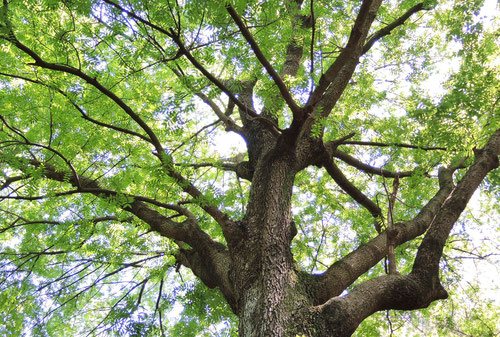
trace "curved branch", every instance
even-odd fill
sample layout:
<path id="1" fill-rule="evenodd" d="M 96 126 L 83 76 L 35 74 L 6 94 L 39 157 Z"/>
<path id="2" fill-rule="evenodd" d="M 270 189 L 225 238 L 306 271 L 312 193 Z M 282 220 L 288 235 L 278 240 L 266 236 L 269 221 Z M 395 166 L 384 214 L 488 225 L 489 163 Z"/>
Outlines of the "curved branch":
<path id="1" fill-rule="evenodd" d="M 195 241 L 201 237 L 194 238 L 190 237 L 193 231 L 191 227 L 197 228 L 193 215 L 188 217 L 186 211 L 179 206 L 166 204 L 146 197 L 135 196 L 136 199 L 131 200 L 129 204 L 121 206 L 123 209 L 133 214 L 150 225 L 153 230 L 164 236 L 174 240 L 183 241 L 193 245 L 197 245 Z M 36 168 L 42 168 L 44 176 L 48 179 L 71 184 L 78 189 L 56 193 L 55 196 L 60 196 L 83 193 L 90 193 L 100 197 L 106 198 L 110 196 L 115 196 L 119 194 L 118 192 L 101 188 L 96 181 L 87 177 L 81 176 L 79 181 L 80 187 L 75 178 L 70 175 L 68 179 L 67 173 L 54 168 L 51 164 L 42 162 L 32 159 L 28 163 Z M 173 210 L 187 216 L 188 220 L 181 222 L 175 222 L 148 207 L 145 202 L 153 204 L 157 206 Z M 48 197 L 49 196 L 34 196 L 30 197 L 16 196 L 11 196 L 10 199 L 36 200 Z"/>
<path id="2" fill-rule="evenodd" d="M 423 10 L 427 10 L 431 9 L 427 7 L 423 3 L 419 3 L 414 6 L 393 22 L 382 28 L 373 34 L 371 36 L 368 40 L 363 47 L 362 54 L 364 54 L 370 50 L 370 49 L 377 41 L 390 34 L 393 30 L 402 25 L 413 15 L 418 12 Z"/>
<path id="3" fill-rule="evenodd" d="M 117 131 L 119 132 L 137 137 L 151 144 L 151 139 L 145 136 L 134 131 L 119 127 L 114 125 L 108 124 L 92 118 L 85 112 L 83 108 L 79 106 L 76 102 L 71 99 L 68 94 L 59 88 L 50 85 L 41 81 L 18 75 L 0 72 L 0 76 L 4 76 L 19 79 L 32 83 L 40 85 L 55 91 L 60 94 L 67 99 L 72 106 L 82 115 L 82 118 L 94 124 Z"/>
<path id="4" fill-rule="evenodd" d="M 325 157 L 322 164 L 330 175 L 338 185 L 356 201 L 364 207 L 371 213 L 374 218 L 382 217 L 382 212 L 380 208 L 371 200 L 365 195 L 355 186 L 349 181 L 343 173 L 333 161 L 330 157 L 326 156 Z"/>
<path id="5" fill-rule="evenodd" d="M 241 127 L 237 125 L 235 121 L 222 111 L 217 104 L 200 90 L 197 90 L 189 85 L 188 88 L 190 90 L 197 96 L 207 105 L 209 106 L 219 119 L 225 124 L 227 129 L 235 132 L 243 136 L 243 131 Z M 180 80 L 185 76 L 182 72 L 172 67 L 171 70 Z"/>
<path id="6" fill-rule="evenodd" d="M 12 43 L 19 49 L 31 57 L 35 62 L 31 64 L 38 67 L 55 71 L 74 75 L 83 80 L 98 90 L 113 101 L 146 132 L 156 150 L 160 153 L 164 153 L 164 149 L 155 133 L 139 115 L 135 113 L 131 107 L 126 104 L 123 100 L 110 90 L 104 86 L 94 77 L 90 76 L 79 69 L 70 66 L 47 62 L 31 49 L 22 43 L 17 38 L 13 38 Z"/>
<path id="7" fill-rule="evenodd" d="M 50 146 L 42 145 L 44 144 L 33 143 L 23 136 L 25 140 L 25 142 L 15 142 L 19 145 L 24 145 L 41 148 L 53 153 L 54 154 L 62 160 L 67 165 L 73 176 L 76 182 L 77 186 L 77 187 L 81 187 L 80 179 L 78 174 L 76 170 L 68 159 L 59 151 L 55 149 Z M 6 122 L 4 119 L 0 114 L 0 118 L 4 123 L 6 126 Z"/>
<path id="8" fill-rule="evenodd" d="M 423 273 L 438 277 L 437 276 L 439 272 L 439 263 L 448 237 L 453 226 L 464 209 L 475 191 L 488 173 L 499 166 L 500 144 L 500 128 L 492 136 L 484 148 L 475 151 L 475 161 L 444 203 L 440 211 L 433 220 L 419 248 L 414 262 L 413 273 Z"/>
<path id="9" fill-rule="evenodd" d="M 385 275 L 365 282 L 356 287 L 353 291 L 341 297 L 335 297 L 320 305 L 305 309 L 305 314 L 319 319 L 314 320 L 320 326 L 316 327 L 331 336 L 344 337 L 350 337 L 362 321 L 375 312 L 388 309 L 411 310 L 425 308 L 434 300 L 447 298 L 447 294 L 440 285 L 429 283 L 415 275 L 404 276 L 395 274 L 393 275 Z"/>
<path id="10" fill-rule="evenodd" d="M 26 175 L 20 175 L 22 176 L 5 177 L 5 179 L 4 183 L 0 186 L 0 190 L 2 190 L 8 187 L 13 183 L 17 181 L 18 181 L 30 178 Z"/>

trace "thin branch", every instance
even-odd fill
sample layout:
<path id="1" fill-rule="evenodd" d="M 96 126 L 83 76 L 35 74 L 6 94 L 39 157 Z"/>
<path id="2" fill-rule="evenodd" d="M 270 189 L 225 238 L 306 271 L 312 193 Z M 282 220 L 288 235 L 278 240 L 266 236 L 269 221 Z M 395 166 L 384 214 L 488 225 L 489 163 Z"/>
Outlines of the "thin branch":
<path id="1" fill-rule="evenodd" d="M 397 267 L 394 249 L 395 245 L 394 240 L 397 235 L 397 231 L 394 225 L 394 207 L 396 199 L 399 186 L 399 177 L 396 176 L 393 181 L 393 188 L 390 195 L 384 180 L 383 184 L 388 200 L 387 223 L 387 234 L 386 238 L 388 267 L 387 272 L 390 274 L 397 274 Z"/>
<path id="2" fill-rule="evenodd" d="M 373 34 L 371 36 L 368 40 L 363 47 L 362 54 L 365 54 L 377 41 L 390 34 L 393 30 L 402 25 L 414 14 L 420 11 L 425 10 L 431 9 L 427 7 L 423 3 L 419 3 L 414 6 L 393 22 L 379 30 Z"/>
<path id="3" fill-rule="evenodd" d="M 374 218 L 382 217 L 382 213 L 380 208 L 347 179 L 343 173 L 333 161 L 329 156 L 325 156 L 323 161 L 323 165 L 329 174 L 340 187 L 347 193 L 356 201 L 370 212 Z"/>
<path id="4" fill-rule="evenodd" d="M 283 81 L 279 75 L 264 55 L 257 43 L 248 29 L 236 11 L 231 5 L 227 5 L 226 8 L 231 17 L 238 27 L 241 33 L 248 43 L 259 61 L 266 70 L 271 77 L 278 88 L 283 98 L 292 112 L 295 119 L 296 118 L 301 118 L 302 111 L 293 98 L 290 92 Z"/>
<path id="5" fill-rule="evenodd" d="M 113 125 L 105 123 L 90 117 L 84 110 L 83 108 L 79 106 L 76 102 L 71 99 L 68 94 L 59 88 L 50 85 L 41 81 L 18 75 L 0 72 L 0 75 L 13 78 L 21 79 L 25 81 L 40 85 L 55 91 L 60 94 L 67 99 L 70 103 L 82 116 L 86 120 L 94 124 L 117 131 L 122 133 L 131 135 L 139 138 L 146 141 L 146 142 L 151 143 L 151 139 L 143 135 L 131 130 L 123 128 Z"/>
<path id="6" fill-rule="evenodd" d="M 13 37 L 11 42 L 19 49 L 29 55 L 35 61 L 34 66 L 75 75 L 94 87 L 106 96 L 110 98 L 146 132 L 150 139 L 163 166 L 166 170 L 168 175 L 173 178 L 182 189 L 196 199 L 205 199 L 202 193 L 190 182 L 178 172 L 174 170 L 172 165 L 173 161 L 164 149 L 156 135 L 146 122 L 127 105 L 124 101 L 94 78 L 91 77 L 80 70 L 69 66 L 47 62 L 32 50 L 20 42 L 12 33 Z M 200 206 L 220 224 L 225 233 L 229 238 L 233 223 L 227 215 L 213 205 L 207 205 L 203 201 Z M 180 43 L 180 39 L 176 36 L 176 41 Z M 183 49 L 186 53 L 190 54 L 187 50 Z M 235 102 L 235 104 L 243 104 L 240 102 Z"/>
<path id="7" fill-rule="evenodd" d="M 220 120 L 216 120 L 216 121 L 204 126 L 197 131 L 193 134 L 187 139 L 181 142 L 179 145 L 172 149 L 171 153 L 173 153 L 177 151 L 189 141 L 197 137 L 201 133 L 205 130 L 209 128 L 214 127 L 214 130 L 217 125 L 218 124 L 222 122 Z M 209 131 L 212 132 L 213 130 Z"/>
<path id="8" fill-rule="evenodd" d="M 66 165 L 67 165 L 76 181 L 77 187 L 81 187 L 80 179 L 78 174 L 76 170 L 68 159 L 60 152 L 52 147 L 41 144 L 31 142 L 23 135 L 24 142 L 18 142 L 19 145 L 23 145 L 36 147 L 41 148 L 47 150 L 51 152 L 63 160 Z M 2 115 L 0 115 L 0 119 L 4 124 L 8 126 L 8 125 L 5 119 Z"/>
<path id="9" fill-rule="evenodd" d="M 77 194 L 90 193 L 97 196 L 113 197 L 120 196 L 127 198 L 129 202 L 140 201 L 166 209 L 175 211 L 176 212 L 187 217 L 191 221 L 196 222 L 196 217 L 189 210 L 181 206 L 173 204 L 169 204 L 158 201 L 158 200 L 147 197 L 134 195 L 101 188 L 97 188 L 79 187 L 78 189 L 60 192 L 56 192 L 48 195 L 31 196 L 9 195 L 0 197 L 0 200 L 6 199 L 21 200 L 31 201 L 47 199 L 53 197 L 59 197 Z"/>
<path id="10" fill-rule="evenodd" d="M 152 23 L 149 21 L 142 18 L 131 11 L 128 10 L 122 6 L 109 0 L 103 0 L 104 2 L 113 6 L 122 12 L 126 14 L 134 19 L 151 28 L 166 35 L 167 36 L 172 38 L 172 32 Z"/>
<path id="11" fill-rule="evenodd" d="M 414 174 L 414 171 L 409 171 L 395 172 L 389 171 L 385 169 L 376 167 L 366 164 L 342 151 L 336 150 L 331 151 L 332 152 L 332 156 L 339 159 L 348 164 L 356 168 L 365 173 L 377 175 L 388 178 L 403 177 L 408 177 Z"/>
<path id="12" fill-rule="evenodd" d="M 444 147 L 431 147 L 414 145 L 410 144 L 400 143 L 385 143 L 381 142 L 363 141 L 345 141 L 340 145 L 360 145 L 364 146 L 387 147 L 397 147 L 415 149 L 423 150 L 427 151 L 438 150 L 445 151 L 448 149 Z"/>
<path id="13" fill-rule="evenodd" d="M 236 124 L 234 120 L 233 120 L 222 111 L 217 104 L 200 90 L 197 90 L 189 85 L 188 88 L 206 104 L 208 105 L 217 116 L 226 126 L 230 130 L 235 132 L 239 134 L 243 134 L 242 128 Z M 183 79 L 184 75 L 181 71 L 172 67 L 171 66 L 171 70 L 179 79 Z"/>
<path id="14" fill-rule="evenodd" d="M 229 97 L 230 100 L 250 117 L 254 118 L 258 118 L 259 116 L 256 111 L 239 100 L 234 93 L 225 86 L 224 83 L 207 70 L 193 55 L 188 47 L 185 46 L 178 31 L 177 33 L 172 29 L 165 29 L 142 18 L 136 14 L 109 0 L 104 1 L 127 14 L 136 20 L 164 34 L 172 39 L 176 43 L 179 48 L 179 53 L 185 56 L 194 67 L 199 71 L 213 84 Z M 270 126 L 272 131 L 279 130 L 279 128 L 270 121 L 266 125 L 272 124 Z M 162 153 L 161 151 L 157 151 L 158 153 Z"/>
<path id="15" fill-rule="evenodd" d="M 315 38 L 316 26 L 314 8 L 314 0 L 310 0 L 310 13 L 312 25 L 311 30 L 310 54 L 310 79 L 311 83 L 310 94 L 313 92 L 314 88 L 314 50 Z"/>
<path id="16" fill-rule="evenodd" d="M 78 69 L 70 66 L 47 62 L 41 58 L 38 54 L 15 38 L 12 42 L 16 47 L 27 54 L 35 61 L 32 65 L 42 68 L 70 74 L 77 76 L 95 88 L 113 101 L 146 132 L 155 148 L 160 153 L 164 152 L 163 146 L 154 132 L 142 118 L 129 106 L 113 92 L 104 86 L 94 77 L 92 77 Z"/>
<path id="17" fill-rule="evenodd" d="M 179 53 L 185 56 L 196 69 L 197 69 L 218 88 L 222 91 L 240 108 L 244 111 L 246 111 L 249 116 L 254 117 L 258 116 L 256 112 L 246 106 L 240 101 L 236 97 L 223 83 L 212 74 L 193 56 L 188 48 L 184 45 L 178 32 L 176 32 L 172 29 L 165 29 L 142 18 L 133 12 L 126 9 L 122 6 L 110 0 L 105 0 L 103 1 L 113 6 L 124 13 L 125 13 L 137 21 L 165 35 L 173 40 L 179 48 Z"/>
<path id="18" fill-rule="evenodd" d="M 8 187 L 13 183 L 22 180 L 30 178 L 28 177 L 30 176 L 22 175 L 21 176 L 5 177 L 5 182 L 0 186 L 0 190 L 2 190 Z"/>

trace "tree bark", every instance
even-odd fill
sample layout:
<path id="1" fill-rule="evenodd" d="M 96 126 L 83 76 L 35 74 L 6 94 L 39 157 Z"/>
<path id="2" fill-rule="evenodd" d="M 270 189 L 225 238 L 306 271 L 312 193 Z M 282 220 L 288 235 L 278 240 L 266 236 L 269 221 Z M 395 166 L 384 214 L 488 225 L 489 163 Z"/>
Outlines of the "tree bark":
<path id="1" fill-rule="evenodd" d="M 396 225 L 394 242 L 396 246 L 425 233 L 424 239 L 414 263 L 414 270 L 407 275 L 391 274 L 375 278 L 362 283 L 344 295 L 340 296 L 357 278 L 381 260 L 387 253 L 385 232 L 337 262 L 325 274 L 311 275 L 297 271 L 294 267 L 290 247 L 294 233 L 290 215 L 290 205 L 296 161 L 293 151 L 285 149 L 277 142 L 274 148 L 264 155 L 255 170 L 248 211 L 242 223 L 245 233 L 238 245 L 232 248 L 234 280 L 238 295 L 239 335 L 243 337 L 287 336 L 351 336 L 364 319 L 377 311 L 390 309 L 413 310 L 426 307 L 434 301 L 447 298 L 447 293 L 440 283 L 438 266 L 444 244 L 452 227 L 465 207 L 469 198 L 487 174 L 498 166 L 498 156 L 500 152 L 500 129 L 492 137 L 484 149 L 476 151 L 475 161 L 457 185 L 453 184 L 452 175 L 456 168 L 441 169 L 439 176 L 440 188 L 436 194 L 414 219 Z"/>

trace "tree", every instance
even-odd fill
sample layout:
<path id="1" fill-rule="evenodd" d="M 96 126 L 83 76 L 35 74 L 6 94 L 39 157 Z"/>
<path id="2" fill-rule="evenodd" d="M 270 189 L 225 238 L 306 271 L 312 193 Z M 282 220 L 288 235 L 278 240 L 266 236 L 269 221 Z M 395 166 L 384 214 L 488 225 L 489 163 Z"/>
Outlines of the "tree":
<path id="1" fill-rule="evenodd" d="M 165 335 L 165 312 L 183 296 L 200 318 L 205 310 L 221 320 L 229 309 L 238 317 L 238 336 L 350 336 L 369 316 L 384 310 L 417 310 L 449 297 L 440 280 L 447 239 L 474 192 L 481 186 L 484 194 L 498 198 L 500 136 L 498 106 L 499 83 L 495 26 L 480 19 L 481 1 L 328 1 L 117 1 L 4 1 L 1 10 L 1 134 L 2 293 L 4 332 L 54 336 L 75 334 Z M 187 268 L 202 282 L 189 291 L 169 284 L 174 274 Z M 436 86 L 430 79 L 439 74 L 447 73 Z M 244 147 L 227 145 L 243 139 Z M 442 61 L 452 62 L 449 70 Z"/>

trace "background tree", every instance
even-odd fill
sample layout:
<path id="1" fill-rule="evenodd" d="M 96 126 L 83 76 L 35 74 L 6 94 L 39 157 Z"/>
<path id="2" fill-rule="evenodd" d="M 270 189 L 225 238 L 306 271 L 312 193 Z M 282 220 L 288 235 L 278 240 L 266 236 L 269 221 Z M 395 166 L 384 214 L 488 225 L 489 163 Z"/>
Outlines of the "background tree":
<path id="1" fill-rule="evenodd" d="M 241 336 L 350 336 L 360 326 L 362 336 L 379 335 L 380 323 L 369 318 L 390 309 L 406 311 L 427 308 L 432 302 L 449 297 L 442 283 L 454 284 L 453 249 L 484 259 L 493 244 L 474 245 L 474 222 L 460 216 L 475 191 L 482 186 L 482 208 L 487 214 L 475 222 L 494 227 L 498 208 L 498 156 L 500 152 L 497 25 L 481 11 L 483 1 L 281 1 L 26 1 L 4 0 L 0 13 L 0 79 L 1 255 L 2 334 L 45 336 L 108 335 L 131 336 L 237 334 Z M 472 335 L 495 334 L 493 304 L 484 302 L 465 325 L 438 325 L 444 335 L 453 330 Z M 174 325 L 167 321 L 183 308 L 182 318 Z M 388 320 L 391 335 L 398 327 L 393 318 Z"/>

